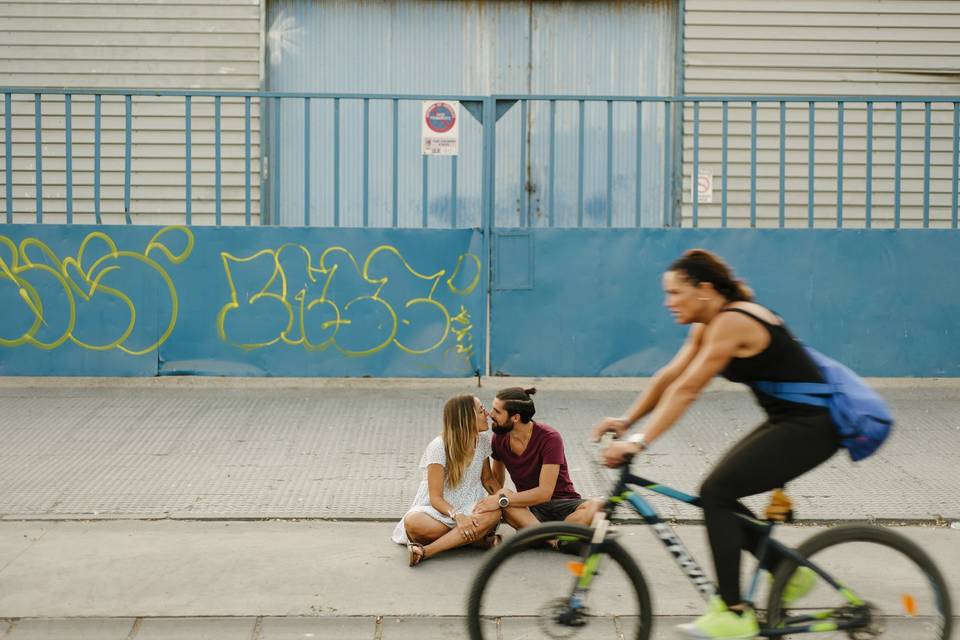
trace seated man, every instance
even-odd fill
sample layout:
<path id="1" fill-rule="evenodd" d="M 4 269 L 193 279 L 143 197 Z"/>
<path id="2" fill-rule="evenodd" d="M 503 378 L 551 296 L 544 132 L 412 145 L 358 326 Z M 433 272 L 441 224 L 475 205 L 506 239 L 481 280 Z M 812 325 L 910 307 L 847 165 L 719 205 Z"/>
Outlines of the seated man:
<path id="1" fill-rule="evenodd" d="M 531 420 L 536 410 L 531 396 L 537 391 L 513 386 L 498 392 L 489 413 L 492 420 L 494 433 L 492 445 L 493 473 L 498 487 L 504 487 L 504 469 L 508 470 L 517 492 L 500 489 L 477 504 L 474 512 L 484 512 L 502 508 L 504 520 L 517 530 L 548 521 L 564 521 L 588 526 L 601 504 L 598 500 L 584 500 L 575 489 L 569 475 L 562 437 L 558 431 L 548 425 Z"/>

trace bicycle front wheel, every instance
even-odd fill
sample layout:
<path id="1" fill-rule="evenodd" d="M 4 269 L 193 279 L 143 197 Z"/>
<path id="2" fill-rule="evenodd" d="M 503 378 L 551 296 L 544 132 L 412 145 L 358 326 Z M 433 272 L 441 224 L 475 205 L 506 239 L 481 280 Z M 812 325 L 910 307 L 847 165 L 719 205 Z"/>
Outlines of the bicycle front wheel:
<path id="1" fill-rule="evenodd" d="M 844 589 L 838 589 L 805 568 L 806 576 L 797 575 L 797 563 L 784 561 L 777 571 L 771 588 L 768 606 L 768 626 L 776 629 L 793 628 L 799 632 L 806 628 L 823 632 L 815 634 L 816 638 L 852 638 L 856 640 L 870 640 L 881 637 L 899 640 L 950 640 L 952 608 L 948 589 L 940 572 L 932 560 L 920 547 L 904 536 L 892 530 L 869 526 L 852 525 L 829 529 L 815 535 L 798 547 L 797 551 L 832 577 Z"/>
<path id="2" fill-rule="evenodd" d="M 587 585 L 577 576 L 585 570 L 582 556 L 576 555 L 578 550 L 585 552 L 592 535 L 592 528 L 562 523 L 548 523 L 522 531 L 500 547 L 480 568 L 469 594 L 467 620 L 471 640 L 574 639 L 617 637 L 633 640 L 649 640 L 652 618 L 649 591 L 640 570 L 625 550 L 612 538 L 605 540 L 599 553 L 587 560 L 585 569 L 594 576 Z M 597 561 L 595 571 L 588 570 Z"/>

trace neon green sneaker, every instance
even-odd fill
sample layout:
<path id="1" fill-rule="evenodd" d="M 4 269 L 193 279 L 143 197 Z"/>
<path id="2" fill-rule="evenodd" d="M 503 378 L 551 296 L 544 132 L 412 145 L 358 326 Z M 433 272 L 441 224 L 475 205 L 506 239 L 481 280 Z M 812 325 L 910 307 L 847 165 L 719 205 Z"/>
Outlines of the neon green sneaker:
<path id="1" fill-rule="evenodd" d="M 790 605 L 808 594 L 812 591 L 818 580 L 818 574 L 808 567 L 800 566 L 793 574 L 788 581 L 784 588 L 782 598 L 783 604 Z"/>
<path id="2" fill-rule="evenodd" d="M 709 611 L 691 623 L 679 625 L 675 628 L 687 637 L 702 640 L 746 640 L 756 637 L 760 631 L 753 609 L 747 609 L 740 616 L 724 606 L 722 610 L 718 609 L 712 599 L 708 606 Z"/>
<path id="3" fill-rule="evenodd" d="M 708 600 L 707 607 L 707 612 L 722 612 L 727 610 L 727 606 L 723 600 L 719 595 L 714 595 Z"/>

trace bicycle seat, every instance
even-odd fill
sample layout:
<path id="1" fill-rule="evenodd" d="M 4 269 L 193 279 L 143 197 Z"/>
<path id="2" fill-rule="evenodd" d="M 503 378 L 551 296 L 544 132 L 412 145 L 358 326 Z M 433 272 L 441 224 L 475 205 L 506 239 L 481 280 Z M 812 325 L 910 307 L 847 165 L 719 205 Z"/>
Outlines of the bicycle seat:
<path id="1" fill-rule="evenodd" d="M 768 520 L 778 522 L 792 522 L 794 518 L 794 513 L 791 500 L 782 489 L 776 489 L 771 493 L 770 500 L 764 511 L 764 517 Z"/>

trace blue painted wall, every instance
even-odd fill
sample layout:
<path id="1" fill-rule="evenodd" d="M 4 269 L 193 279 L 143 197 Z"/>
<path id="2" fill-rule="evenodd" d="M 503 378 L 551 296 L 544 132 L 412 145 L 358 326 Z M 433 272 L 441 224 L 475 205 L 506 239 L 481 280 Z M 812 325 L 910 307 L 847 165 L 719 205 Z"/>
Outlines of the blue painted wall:
<path id="1" fill-rule="evenodd" d="M 324 376 L 470 376 L 483 365 L 485 265 L 480 234 L 472 230 L 381 230 L 300 228 L 104 227 L 42 225 L 7 225 L 0 237 L 0 375 L 119 375 L 146 376 L 170 374 Z"/>
<path id="2" fill-rule="evenodd" d="M 717 252 L 755 289 L 758 301 L 780 313 L 798 338 L 868 376 L 960 376 L 960 279 L 960 236 L 955 231 L 913 230 L 578 230 L 536 229 L 523 243 L 524 230 L 513 230 L 495 238 L 495 288 L 491 302 L 491 371 L 515 375 L 605 376 L 650 375 L 666 363 L 681 344 L 687 328 L 676 326 L 664 307 L 660 281 L 663 270 L 686 249 L 699 246 Z"/>
<path id="3" fill-rule="evenodd" d="M 0 236 L 0 375 L 99 375 L 468 376 L 484 366 L 486 262 L 481 234 L 474 230 L 415 230 L 8 225 Z M 781 314 L 798 337 L 868 376 L 960 376 L 960 281 L 960 237 L 953 231 L 550 229 L 499 230 L 495 239 L 491 307 L 491 371 L 517 375 L 649 375 L 666 362 L 681 343 L 686 329 L 675 325 L 662 305 L 661 271 L 685 249 L 698 246 L 719 252 L 757 292 L 758 300 Z"/>

